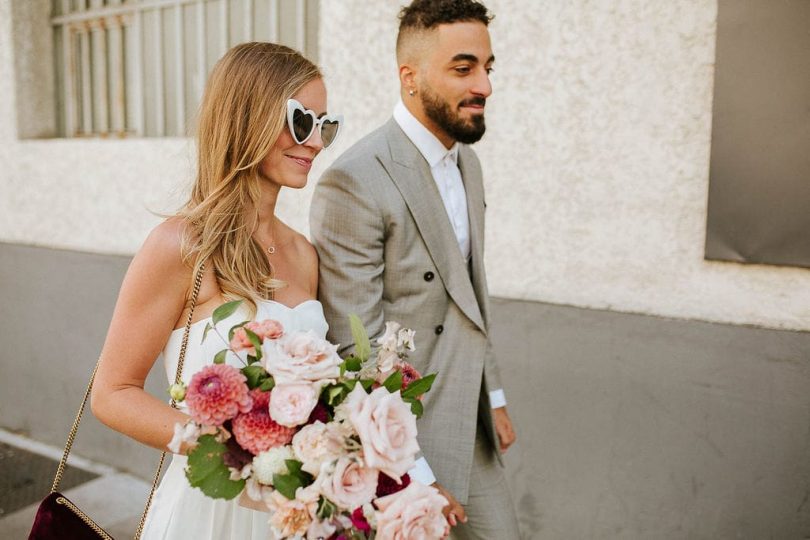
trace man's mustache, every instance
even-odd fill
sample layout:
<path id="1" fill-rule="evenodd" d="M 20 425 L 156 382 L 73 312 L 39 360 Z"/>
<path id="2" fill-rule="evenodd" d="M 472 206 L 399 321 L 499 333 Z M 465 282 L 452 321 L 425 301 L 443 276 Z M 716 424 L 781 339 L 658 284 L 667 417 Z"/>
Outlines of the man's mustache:
<path id="1" fill-rule="evenodd" d="M 485 106 L 486 99 L 482 97 L 473 97 L 475 98 L 470 98 L 459 103 L 459 107 L 462 107 L 470 105 Z"/>

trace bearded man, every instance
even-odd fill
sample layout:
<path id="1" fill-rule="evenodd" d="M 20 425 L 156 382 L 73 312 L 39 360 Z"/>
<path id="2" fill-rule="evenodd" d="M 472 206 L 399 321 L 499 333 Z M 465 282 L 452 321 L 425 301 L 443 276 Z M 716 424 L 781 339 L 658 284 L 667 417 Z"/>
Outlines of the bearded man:
<path id="1" fill-rule="evenodd" d="M 445 510 L 456 538 L 517 539 L 519 535 L 513 504 L 507 487 L 501 456 L 515 440 L 489 336 L 489 302 L 484 265 L 484 195 L 481 166 L 471 146 L 485 134 L 484 106 L 492 91 L 489 77 L 494 61 L 488 29 L 491 16 L 485 6 L 473 0 L 416 0 L 402 10 L 396 48 L 401 94 L 391 120 L 350 148 L 323 174 L 315 190 L 311 210 L 311 233 L 320 261 L 319 295 L 329 324 L 331 342 L 352 343 L 347 313 L 357 313 L 373 338 L 384 334 L 385 321 L 395 321 L 416 331 L 416 350 L 409 359 L 421 374 L 439 372 L 435 385 L 425 397 L 418 438 L 422 455 L 409 475 L 426 484 L 435 484 L 451 503 Z"/>

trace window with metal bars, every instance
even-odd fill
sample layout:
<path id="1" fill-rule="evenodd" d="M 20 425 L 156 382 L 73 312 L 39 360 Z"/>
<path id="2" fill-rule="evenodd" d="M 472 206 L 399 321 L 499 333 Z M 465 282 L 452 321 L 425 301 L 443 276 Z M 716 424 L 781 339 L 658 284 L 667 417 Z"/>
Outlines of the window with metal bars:
<path id="1" fill-rule="evenodd" d="M 235 44 L 248 41 L 275 41 L 295 48 L 316 61 L 318 0 L 52 0 L 51 23 L 54 29 L 58 131 L 63 137 L 146 136 L 155 137 L 187 135 L 209 71 L 226 50 Z"/>

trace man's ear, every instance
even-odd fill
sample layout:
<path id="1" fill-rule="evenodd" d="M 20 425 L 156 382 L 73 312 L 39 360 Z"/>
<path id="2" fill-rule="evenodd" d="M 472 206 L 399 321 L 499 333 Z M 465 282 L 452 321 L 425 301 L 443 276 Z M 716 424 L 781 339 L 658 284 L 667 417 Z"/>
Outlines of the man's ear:
<path id="1" fill-rule="evenodd" d="M 411 64 L 404 63 L 399 65 L 399 76 L 401 87 L 405 92 L 416 91 L 418 86 L 417 81 L 417 73 Z"/>

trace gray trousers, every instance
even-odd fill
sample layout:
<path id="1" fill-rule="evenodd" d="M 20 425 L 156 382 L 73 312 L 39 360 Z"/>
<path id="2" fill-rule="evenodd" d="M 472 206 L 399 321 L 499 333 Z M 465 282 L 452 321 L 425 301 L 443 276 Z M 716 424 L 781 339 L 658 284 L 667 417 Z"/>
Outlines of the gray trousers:
<path id="1" fill-rule="evenodd" d="M 506 482 L 505 471 L 498 461 L 480 423 L 477 430 L 473 462 L 471 470 L 468 501 L 464 507 L 468 519 L 467 523 L 461 523 L 452 529 L 450 538 L 454 540 L 520 540 L 520 535 L 514 505 Z"/>

